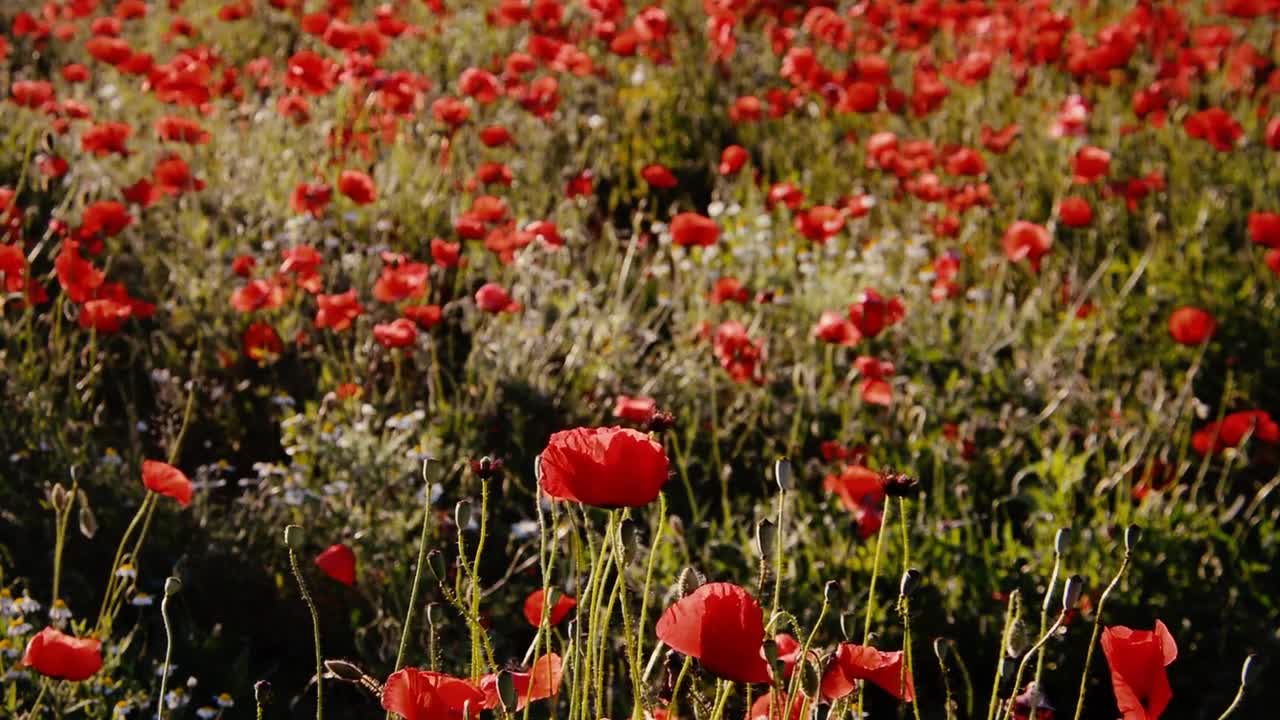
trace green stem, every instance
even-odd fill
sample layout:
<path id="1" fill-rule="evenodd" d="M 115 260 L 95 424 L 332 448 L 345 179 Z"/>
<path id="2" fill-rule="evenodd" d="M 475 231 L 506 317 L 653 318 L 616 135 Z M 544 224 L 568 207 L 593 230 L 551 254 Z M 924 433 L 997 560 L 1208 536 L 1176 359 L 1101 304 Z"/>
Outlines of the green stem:
<path id="1" fill-rule="evenodd" d="M 1058 616 L 1056 620 L 1047 633 L 1043 634 L 1032 648 L 1023 657 L 1019 664 L 1014 677 L 1014 684 L 1013 693 L 1019 693 L 1022 677 L 1028 663 L 1033 655 L 1037 653 L 1044 645 L 1061 627 L 1066 617 L 1066 612 L 1062 611 Z M 1012 696 L 1005 711 L 1006 720 L 1012 720 L 1016 704 Z"/>
<path id="2" fill-rule="evenodd" d="M 1245 687 L 1242 683 L 1232 702 L 1219 717 L 1218 720 L 1227 720 L 1239 708 L 1243 701 L 1245 692 Z"/>
<path id="3" fill-rule="evenodd" d="M 888 519 L 889 504 L 886 501 L 882 515 L 880 528 L 877 533 L 877 537 L 871 577 L 869 585 L 867 606 L 864 627 L 864 632 L 861 644 L 865 646 L 869 642 L 875 606 L 875 591 L 879 573 L 882 554 Z M 856 718 L 864 718 L 863 707 L 863 693 L 859 691 L 856 712 Z M 859 685 L 866 685 L 861 681 Z"/>
<path id="4" fill-rule="evenodd" d="M 997 655 L 997 665 L 988 707 L 987 720 L 994 720 L 998 703 L 1000 680 L 1002 673 L 1004 659 L 1006 655 L 1013 629 L 1020 612 L 1020 592 L 1016 589 L 1010 593 L 1004 628 L 1002 634 L 1001 642 Z"/>
<path id="5" fill-rule="evenodd" d="M 1061 556 L 1055 552 L 1055 559 L 1048 588 L 1043 601 L 1040 617 L 1039 633 L 1042 637 L 1046 631 L 1050 606 L 1053 598 L 1057 580 L 1060 572 Z M 1042 647 L 1037 654 L 1033 683 L 1038 690 L 1041 686 L 1041 681 L 1044 664 L 1044 648 Z M 1029 712 L 1029 717 L 1036 718 L 1039 707 L 1040 693 L 1036 692 L 1031 694 L 1031 700 Z M 1015 692 L 1019 691 L 1015 687 Z"/>
<path id="6" fill-rule="evenodd" d="M 913 650 L 911 639 L 909 597 L 900 594 L 899 603 L 903 626 L 903 650 L 905 661 L 905 667 L 906 677 L 909 677 L 914 686 Z M 921 720 L 918 698 L 913 693 L 912 709 L 915 720 Z M 901 680 L 901 687 L 906 688 L 906 679 Z"/>
<path id="7" fill-rule="evenodd" d="M 1132 556 L 1131 551 L 1126 550 L 1119 569 L 1099 599 L 1095 615 L 1094 626 L 1087 652 L 1077 699 L 1076 709 L 1073 718 L 1079 720 L 1082 716 L 1090 667 L 1102 626 L 1102 613 L 1107 599 L 1126 571 Z"/>
<path id="8" fill-rule="evenodd" d="M 772 618 L 777 612 L 779 607 L 782 578 L 782 551 L 784 528 L 785 490 L 780 490 L 778 497 L 778 507 L 777 511 L 778 523 L 775 534 L 773 566 L 774 582 L 770 617 Z"/>
<path id="9" fill-rule="evenodd" d="M 293 548 L 288 548 L 288 554 L 291 568 L 300 589 L 301 594 L 309 610 L 312 621 L 316 668 L 316 693 L 317 697 L 316 720 L 323 720 L 323 692 L 322 688 L 323 668 L 318 611 L 301 573 L 297 561 L 297 556 Z"/>
<path id="10" fill-rule="evenodd" d="M 169 610 L 170 595 L 166 593 L 161 603 L 161 612 L 166 641 L 166 646 L 161 676 L 159 693 L 157 699 L 157 720 L 163 720 L 163 711 L 165 703 L 166 687 L 168 677 L 170 670 L 172 647 L 172 634 Z"/>
<path id="11" fill-rule="evenodd" d="M 429 522 L 431 513 L 430 502 L 430 481 L 427 476 L 427 470 L 430 460 L 423 462 L 422 474 L 424 483 L 424 499 L 423 514 L 418 557 L 400 641 L 393 672 L 402 670 L 411 632 L 413 617 L 417 605 L 423 569 L 426 563 L 427 545 L 429 530 Z M 387 720 L 391 720 L 392 713 L 388 712 L 386 716 Z"/>

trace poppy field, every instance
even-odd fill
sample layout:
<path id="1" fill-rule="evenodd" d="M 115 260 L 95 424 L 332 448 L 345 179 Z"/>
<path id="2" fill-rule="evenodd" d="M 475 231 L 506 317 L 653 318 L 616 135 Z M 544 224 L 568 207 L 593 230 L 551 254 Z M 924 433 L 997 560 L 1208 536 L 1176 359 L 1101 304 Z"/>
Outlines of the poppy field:
<path id="1" fill-rule="evenodd" d="M 112 719 L 703 720 L 1265 718 L 1280 704 L 1273 665 L 1280 639 L 1280 9 L 1276 0 L 920 0 L 12 0 L 0 14 L 0 717 Z"/>

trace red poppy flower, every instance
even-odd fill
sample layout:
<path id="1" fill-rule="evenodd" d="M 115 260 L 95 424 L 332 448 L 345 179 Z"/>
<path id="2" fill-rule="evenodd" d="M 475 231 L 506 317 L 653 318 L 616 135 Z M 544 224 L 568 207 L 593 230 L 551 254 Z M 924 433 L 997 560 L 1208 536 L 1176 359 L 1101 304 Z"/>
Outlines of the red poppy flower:
<path id="1" fill-rule="evenodd" d="M 1084 146 L 1077 152 L 1072 161 L 1073 181 L 1078 184 L 1089 184 L 1105 176 L 1108 172 L 1111 158 L 1110 153 L 1103 149 L 1093 146 Z"/>
<path id="2" fill-rule="evenodd" d="M 1002 244 L 1006 255 L 1011 262 L 1018 262 L 1024 259 L 1029 260 L 1033 272 L 1039 272 L 1041 258 L 1049 252 L 1053 243 L 1052 235 L 1043 226 L 1019 219 L 1010 225 L 1003 237 Z"/>
<path id="3" fill-rule="evenodd" d="M 142 480 L 148 490 L 175 499 L 181 507 L 186 507 L 190 504 L 193 493 L 192 484 L 188 477 L 177 468 L 165 462 L 150 460 L 144 460 L 142 468 Z"/>
<path id="4" fill-rule="evenodd" d="M 739 145 L 730 145 L 722 151 L 721 159 L 718 167 L 718 171 L 721 175 L 728 176 L 736 174 L 745 164 L 749 158 L 749 153 L 745 148 Z"/>
<path id="5" fill-rule="evenodd" d="M 642 425 L 648 423 L 656 411 L 656 401 L 649 397 L 633 397 L 626 395 L 619 395 L 616 400 L 613 412 L 614 417 Z"/>
<path id="6" fill-rule="evenodd" d="M 12 84 L 10 91 L 12 100 L 19 106 L 34 109 L 38 109 L 53 100 L 56 95 L 52 84 L 46 81 L 20 80 Z"/>
<path id="7" fill-rule="evenodd" d="M 646 434 L 629 428 L 613 427 L 589 428 L 581 427 L 553 433 L 540 457 L 540 487 L 550 497 L 600 507 L 641 507 L 655 500 L 668 479 L 668 459 L 664 448 Z"/>
<path id="8" fill-rule="evenodd" d="M 477 290 L 474 297 L 476 305 L 482 311 L 493 314 L 508 312 L 518 312 L 522 306 L 512 298 L 504 288 L 497 283 L 491 282 L 485 284 Z"/>
<path id="9" fill-rule="evenodd" d="M 784 714 L 783 709 L 788 705 L 786 695 L 780 692 L 775 699 L 770 693 L 763 693 L 754 700 L 747 716 L 747 720 L 784 720 L 801 720 L 801 713 L 805 705 L 805 698 L 803 694 L 798 694 L 791 699 L 789 713 Z"/>
<path id="10" fill-rule="evenodd" d="M 552 627 L 559 625 L 576 606 L 576 599 L 552 589 L 552 597 L 556 600 L 548 615 L 548 624 Z M 530 626 L 537 628 L 540 624 L 544 606 L 544 593 L 542 589 L 536 589 L 525 599 L 523 606 L 523 615 Z"/>
<path id="11" fill-rule="evenodd" d="M 864 291 L 861 301 L 849 305 L 848 314 L 850 320 L 863 337 L 874 338 L 886 328 L 899 322 L 905 315 L 905 308 L 901 298 L 893 298 L 887 301 L 875 291 L 869 289 Z"/>
<path id="12" fill-rule="evenodd" d="M 667 189 L 676 187 L 679 184 L 677 179 L 666 166 L 659 164 L 651 164 L 644 167 L 641 171 L 642 178 L 650 185 L 658 188 Z"/>
<path id="13" fill-rule="evenodd" d="M 102 36 L 95 36 L 86 42 L 85 47 L 90 56 L 101 62 L 117 67 L 128 61 L 133 55 L 133 51 L 129 43 L 122 39 Z"/>
<path id="14" fill-rule="evenodd" d="M 784 182 L 772 184 L 766 196 L 766 204 L 771 211 L 779 202 L 791 210 L 796 210 L 804 201 L 805 197 L 804 192 L 791 183 Z"/>
<path id="15" fill-rule="evenodd" d="M 292 192 L 290 204 L 293 211 L 300 214 L 309 213 L 317 218 L 322 216 L 332 197 L 332 189 L 327 183 L 319 183 L 303 182 L 298 184 Z"/>
<path id="16" fill-rule="evenodd" d="M 720 230 L 717 224 L 709 218 L 700 214 L 692 212 L 685 212 L 677 215 L 671 220 L 670 229 L 673 242 L 681 246 L 711 246 L 717 242 Z"/>
<path id="17" fill-rule="evenodd" d="M 823 487 L 826 492 L 837 496 L 844 507 L 851 512 L 856 512 L 868 504 L 877 505 L 884 500 L 885 494 L 879 473 L 859 464 L 845 465 L 839 475 L 827 475 L 824 479 Z"/>
<path id="18" fill-rule="evenodd" d="M 374 338 L 378 343 L 387 348 L 400 348 L 412 345 L 417 337 L 417 327 L 412 320 L 405 318 L 398 318 L 389 323 L 375 325 L 373 331 Z"/>
<path id="19" fill-rule="evenodd" d="M 1252 410 L 1226 414 L 1220 422 L 1214 421 L 1192 434 L 1192 447 L 1201 455 L 1220 452 L 1224 449 L 1237 447 L 1244 439 L 1245 435 L 1251 433 L 1254 440 L 1271 444 L 1280 443 L 1280 427 L 1266 411 Z"/>
<path id="20" fill-rule="evenodd" d="M 328 328 L 338 332 L 345 331 L 364 310 L 356 297 L 355 289 L 339 294 L 321 294 L 317 296 L 318 309 L 314 322 L 315 326 L 320 329 Z"/>
<path id="21" fill-rule="evenodd" d="M 1280 249 L 1280 213 L 1264 212 L 1250 212 L 1248 219 L 1248 227 L 1251 239 L 1256 244 L 1275 249 Z"/>
<path id="22" fill-rule="evenodd" d="M 1272 150 L 1280 150 L 1280 116 L 1274 116 L 1267 123 L 1264 130 L 1264 140 L 1267 147 Z"/>
<path id="23" fill-rule="evenodd" d="M 836 311 L 823 311 L 813 332 L 815 337 L 824 342 L 848 346 L 852 346 L 858 343 L 862 338 L 861 334 L 853 323 L 846 319 L 844 315 Z"/>
<path id="24" fill-rule="evenodd" d="M 440 323 L 443 317 L 443 313 L 442 308 L 438 305 L 414 305 L 407 306 L 402 310 L 404 317 L 414 322 L 423 329 L 429 329 Z"/>
<path id="25" fill-rule="evenodd" d="M 272 326 L 263 322 L 256 322 L 249 325 L 241 336 L 244 355 L 256 363 L 263 364 L 271 363 L 283 353 L 284 349 L 283 341 Z"/>
<path id="26" fill-rule="evenodd" d="M 65 634 L 53 627 L 46 627 L 30 639 L 26 647 L 21 664 L 34 670 L 43 676 L 74 681 L 81 681 L 89 678 L 100 670 L 103 663 L 100 650 L 100 641 L 92 638 L 78 638 Z"/>
<path id="27" fill-rule="evenodd" d="M 1193 114 L 1187 117 L 1183 126 L 1189 136 L 1206 141 L 1221 153 L 1231 151 L 1243 134 L 1243 129 L 1231 115 L 1221 108 L 1211 108 Z"/>
<path id="28" fill-rule="evenodd" d="M 462 100 L 450 97 L 442 97 L 435 100 L 432 105 L 432 114 L 436 120 L 452 128 L 457 128 L 466 122 L 470 115 L 470 107 Z"/>
<path id="29" fill-rule="evenodd" d="M 846 221 L 845 214 L 835 207 L 824 205 L 817 205 L 797 214 L 794 219 L 793 223 L 796 230 L 809 240 L 823 244 L 844 228 Z"/>
<path id="30" fill-rule="evenodd" d="M 393 303 L 414 297 L 419 297 L 427 292 L 430 268 L 427 264 L 418 262 L 396 262 L 385 265 L 381 275 L 375 284 L 373 291 L 374 299 L 384 303 Z"/>
<path id="31" fill-rule="evenodd" d="M 496 147 L 508 144 L 512 141 L 512 137 L 509 131 L 504 127 L 500 125 L 491 125 L 480 130 L 479 135 L 482 143 L 487 147 Z"/>
<path id="32" fill-rule="evenodd" d="M 834 654 L 821 682 L 821 694 L 824 699 L 833 700 L 846 696 L 855 690 L 857 680 L 869 680 L 901 701 L 914 702 L 915 698 L 913 679 L 903 668 L 903 655 L 902 651 L 884 652 L 868 646 L 846 643 L 842 643 Z"/>
<path id="33" fill-rule="evenodd" d="M 703 585 L 668 608 L 657 623 L 656 632 L 659 639 L 677 652 L 696 658 L 708 672 L 719 678 L 746 683 L 764 683 L 770 681 L 770 670 L 763 652 L 764 628 L 762 608 L 746 590 L 734 584 L 721 582 Z"/>
<path id="34" fill-rule="evenodd" d="M 1200 308 L 1189 306 L 1185 306 L 1177 309 L 1169 316 L 1168 327 L 1170 335 L 1175 342 L 1188 346 L 1199 346 L 1209 339 L 1215 334 L 1217 327 L 1216 322 L 1211 314 Z"/>
<path id="35" fill-rule="evenodd" d="M 81 306 L 78 318 L 79 325 L 85 329 L 92 329 L 101 334 L 109 334 L 118 332 L 132 315 L 132 308 L 129 303 L 109 298 L 98 298 L 87 301 Z"/>
<path id="36" fill-rule="evenodd" d="M 563 675 L 563 662 L 558 654 L 552 653 L 535 659 L 528 672 L 510 672 L 517 697 L 517 710 L 523 710 L 526 704 L 558 695 Z M 495 709 L 500 705 L 499 684 L 499 676 L 495 674 L 487 674 L 481 679 L 480 686 L 485 695 L 484 709 Z"/>
<path id="37" fill-rule="evenodd" d="M 1006 153 L 1020 133 L 1021 129 L 1018 124 L 1011 124 L 999 130 L 995 130 L 985 125 L 981 128 L 980 141 L 988 151 L 998 154 Z"/>
<path id="38" fill-rule="evenodd" d="M 726 370 L 735 382 L 743 383 L 748 381 L 763 382 L 763 378 L 760 373 L 760 366 L 764 358 L 764 352 L 762 343 L 750 337 L 744 325 L 737 321 L 727 321 L 717 326 L 712 338 L 714 353 L 722 368 Z"/>
<path id="39" fill-rule="evenodd" d="M 245 286 L 233 290 L 230 300 L 232 307 L 240 312 L 248 314 L 260 310 L 268 310 L 276 308 L 282 305 L 285 299 L 285 288 L 277 283 L 262 279 L 250 280 Z"/>
<path id="40" fill-rule="evenodd" d="M 433 261 L 442 267 L 447 268 L 457 267 L 460 263 L 461 247 L 461 243 L 449 243 L 441 238 L 433 238 L 430 243 L 430 249 Z"/>
<path id="41" fill-rule="evenodd" d="M 377 189 L 372 178 L 364 172 L 353 170 L 343 170 L 340 174 L 338 182 L 338 190 L 358 205 L 366 205 L 375 201 L 377 197 Z"/>
<path id="42" fill-rule="evenodd" d="M 960 147 L 946 156 L 943 166 L 948 174 L 958 176 L 978 176 L 986 172 L 986 164 L 981 154 L 971 148 Z"/>
<path id="43" fill-rule="evenodd" d="M 304 50 L 296 53 L 288 60 L 285 81 L 286 87 L 312 95 L 325 95 L 336 85 L 336 67 L 332 62 L 312 51 Z"/>
<path id="44" fill-rule="evenodd" d="M 123 204 L 115 201 L 97 201 L 86 207 L 82 215 L 81 222 L 78 234 L 82 239 L 98 236 L 105 237 L 114 237 L 133 223 L 133 218 L 127 211 Z"/>
<path id="45" fill-rule="evenodd" d="M 177 116 L 163 116 L 156 121 L 155 128 L 157 135 L 164 141 L 178 142 L 190 144 L 207 144 L 211 137 L 196 121 Z"/>
<path id="46" fill-rule="evenodd" d="M 123 156 L 128 155 L 129 152 L 125 144 L 132 132 L 132 128 L 127 124 L 118 122 L 106 122 L 93 126 L 83 132 L 81 136 L 81 146 L 83 151 L 92 153 L 97 156 L 116 154 Z"/>
<path id="47" fill-rule="evenodd" d="M 1280 277 L 1280 249 L 1272 249 L 1266 253 L 1264 261 L 1268 268 L 1278 277 Z"/>
<path id="48" fill-rule="evenodd" d="M 1058 218 L 1065 226 L 1076 228 L 1088 226 L 1093 221 L 1093 210 L 1085 198 L 1078 196 L 1070 196 L 1063 199 L 1059 205 L 1058 212 Z"/>
<path id="49" fill-rule="evenodd" d="M 81 257 L 78 241 L 64 241 L 54 263 L 59 283 L 62 288 L 73 302 L 82 303 L 94 299 L 97 290 L 105 280 L 105 274 L 93 266 L 91 262 Z"/>
<path id="50" fill-rule="evenodd" d="M 346 545 L 339 543 L 331 546 L 317 555 L 314 560 L 315 564 L 330 578 L 349 587 L 354 585 L 356 578 L 356 560 L 354 552 Z"/>
<path id="51" fill-rule="evenodd" d="M 188 165 L 182 158 L 175 156 L 169 156 L 158 161 L 153 171 L 154 191 L 160 195 L 179 196 L 186 192 L 202 190 L 206 185 L 204 181 L 194 177 Z"/>
<path id="52" fill-rule="evenodd" d="M 460 720 L 477 717 L 485 702 L 485 694 L 471 682 L 441 673 L 413 668 L 405 668 L 390 675 L 383 687 L 382 706 L 385 710 L 399 714 L 404 720 Z"/>
<path id="53" fill-rule="evenodd" d="M 894 371 L 894 367 L 892 363 L 881 361 L 869 356 L 860 356 L 854 362 L 855 368 L 864 379 L 860 386 L 860 392 L 863 402 L 876 405 L 887 406 L 892 403 L 892 387 L 886 379 L 891 377 Z"/>
<path id="54" fill-rule="evenodd" d="M 717 279 L 709 296 L 712 303 L 718 305 L 731 301 L 744 304 L 750 301 L 751 295 L 749 289 L 743 286 L 737 278 L 726 276 Z"/>
<path id="55" fill-rule="evenodd" d="M 1122 713 L 1124 720 L 1156 720 L 1164 711 L 1173 697 L 1165 668 L 1177 658 L 1177 649 L 1175 641 L 1163 623 L 1157 619 L 1153 631 L 1140 631 L 1121 626 L 1103 628 L 1100 644 L 1111 670 L 1112 684 L 1116 697 L 1118 710 Z"/>

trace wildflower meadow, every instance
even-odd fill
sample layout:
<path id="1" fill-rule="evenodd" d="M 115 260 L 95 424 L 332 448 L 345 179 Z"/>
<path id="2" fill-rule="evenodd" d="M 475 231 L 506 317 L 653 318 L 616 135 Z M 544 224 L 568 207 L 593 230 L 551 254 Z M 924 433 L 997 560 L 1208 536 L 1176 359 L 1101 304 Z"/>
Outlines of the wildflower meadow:
<path id="1" fill-rule="evenodd" d="M 0 717 L 27 720 L 352 720 L 1019 720 L 1276 718 L 1280 703 L 1280 342 L 1280 1 L 1268 0 L 6 0 L 0 4 Z"/>

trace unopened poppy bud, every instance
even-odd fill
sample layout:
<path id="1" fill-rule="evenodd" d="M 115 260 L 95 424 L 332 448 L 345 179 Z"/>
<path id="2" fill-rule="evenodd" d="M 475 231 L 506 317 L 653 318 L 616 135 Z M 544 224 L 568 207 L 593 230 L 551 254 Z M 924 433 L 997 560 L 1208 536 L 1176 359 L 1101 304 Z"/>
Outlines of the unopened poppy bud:
<path id="1" fill-rule="evenodd" d="M 801 672 L 801 686 L 805 695 L 812 697 L 817 697 L 820 687 L 820 675 L 812 662 L 807 658 L 798 661 L 797 669 Z"/>
<path id="2" fill-rule="evenodd" d="M 499 698 L 504 708 L 509 712 L 515 709 L 518 703 L 518 697 L 513 675 L 509 672 L 501 672 L 498 677 L 498 684 Z"/>
<path id="3" fill-rule="evenodd" d="M 881 473 L 879 480 L 886 496 L 904 498 L 916 495 L 919 490 L 919 481 L 908 474 L 887 470 Z"/>
<path id="4" fill-rule="evenodd" d="M 706 582 L 701 573 L 691 567 L 686 567 L 681 573 L 678 580 L 678 592 L 681 597 L 686 597 Z"/>
<path id="5" fill-rule="evenodd" d="M 303 529 L 301 526 L 291 524 L 285 527 L 284 537 L 285 543 L 287 547 L 294 550 L 298 550 L 302 548 L 304 542 Z"/>
<path id="6" fill-rule="evenodd" d="M 1071 532 L 1069 528 L 1060 528 L 1055 535 L 1054 548 L 1055 555 L 1063 555 L 1069 545 Z"/>
<path id="7" fill-rule="evenodd" d="M 1138 525 L 1134 524 L 1127 527 L 1124 534 L 1124 542 L 1126 552 L 1132 552 L 1140 540 L 1141 536 L 1141 529 Z"/>
<path id="8" fill-rule="evenodd" d="M 176 577 L 171 576 L 166 579 L 164 587 L 164 593 L 165 597 L 171 597 L 180 592 L 182 585 L 181 581 Z"/>
<path id="9" fill-rule="evenodd" d="M 670 429 L 676 425 L 676 418 L 672 413 L 664 411 L 655 411 L 648 421 L 648 431 L 655 433 L 660 433 Z"/>
<path id="10" fill-rule="evenodd" d="M 638 526 L 633 520 L 627 519 L 621 523 L 618 529 L 618 539 L 624 565 L 629 565 L 634 559 L 638 553 L 639 541 Z"/>
<path id="11" fill-rule="evenodd" d="M 824 603 L 831 604 L 836 600 L 839 594 L 839 586 L 837 582 L 833 581 L 828 581 L 824 586 Z"/>
<path id="12" fill-rule="evenodd" d="M 910 597 L 919 587 L 922 577 L 920 571 L 914 568 L 909 568 L 903 575 L 900 582 L 900 595 L 904 597 Z"/>
<path id="13" fill-rule="evenodd" d="M 775 547 L 777 535 L 776 530 L 776 526 L 770 519 L 763 519 L 757 524 L 756 533 L 756 540 L 757 550 L 761 557 L 766 558 L 771 557 Z"/>
<path id="14" fill-rule="evenodd" d="M 493 459 L 488 456 L 484 456 L 478 460 L 472 462 L 472 470 L 477 476 L 483 480 L 488 480 L 498 475 L 501 471 L 503 467 L 503 462 L 499 459 Z"/>
<path id="15" fill-rule="evenodd" d="M 87 539 L 92 539 L 98 530 L 98 526 L 95 515 L 91 509 L 87 504 L 81 504 L 78 514 L 78 523 L 81 534 Z"/>
<path id="16" fill-rule="evenodd" d="M 787 458 L 783 457 L 775 461 L 774 471 L 776 483 L 781 491 L 785 492 L 794 489 L 794 479 L 792 466 L 790 462 Z"/>
<path id="17" fill-rule="evenodd" d="M 55 483 L 49 492 L 48 497 L 50 504 L 55 512 L 59 513 L 66 508 L 68 500 L 68 495 L 66 490 L 61 483 Z"/>
<path id="18" fill-rule="evenodd" d="M 1241 686 L 1247 688 L 1256 682 L 1261 672 L 1261 665 L 1256 654 L 1251 653 L 1246 657 L 1242 666 L 1241 675 Z"/>
<path id="19" fill-rule="evenodd" d="M 429 567 L 434 577 L 440 582 L 444 582 L 447 577 L 445 561 L 443 554 L 438 550 L 431 550 L 427 556 Z"/>
<path id="20" fill-rule="evenodd" d="M 472 517 L 472 510 L 470 500 L 461 500 L 455 506 L 454 517 L 456 526 L 460 531 L 466 528 L 470 525 Z"/>
<path id="21" fill-rule="evenodd" d="M 772 679 L 776 682 L 780 682 L 783 679 L 785 666 L 780 657 L 780 652 L 776 642 L 772 640 L 766 640 L 763 645 L 763 650 L 770 669 Z"/>
<path id="22" fill-rule="evenodd" d="M 949 642 L 944 638 L 939 637 L 934 640 L 932 645 L 935 655 L 940 663 L 944 662 L 949 652 L 950 646 Z"/>
<path id="23" fill-rule="evenodd" d="M 1084 579 L 1079 575 L 1072 575 L 1066 581 L 1063 593 L 1063 610 L 1066 611 L 1074 609 L 1078 603 L 1084 587 Z"/>
<path id="24" fill-rule="evenodd" d="M 259 680 L 254 685 L 254 694 L 255 702 L 259 705 L 266 705 L 270 703 L 272 694 L 272 687 L 270 682 L 265 680 Z"/>
<path id="25" fill-rule="evenodd" d="M 364 677 L 365 673 L 352 663 L 348 661 L 339 659 L 324 660 L 324 667 L 330 674 L 339 679 L 350 682 L 358 682 Z"/>

